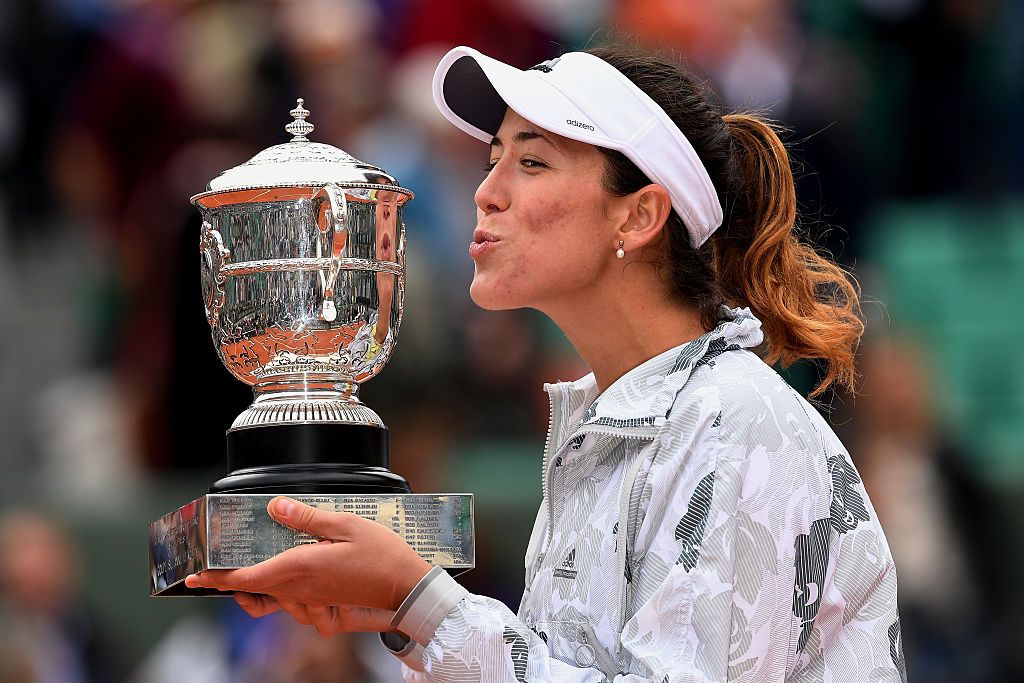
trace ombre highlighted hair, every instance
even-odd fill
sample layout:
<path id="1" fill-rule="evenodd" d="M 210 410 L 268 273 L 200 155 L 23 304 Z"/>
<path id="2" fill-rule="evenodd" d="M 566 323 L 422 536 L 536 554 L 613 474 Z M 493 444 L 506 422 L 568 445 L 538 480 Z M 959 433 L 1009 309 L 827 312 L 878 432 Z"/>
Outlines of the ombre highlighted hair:
<path id="1" fill-rule="evenodd" d="M 698 310 L 706 328 L 715 327 L 721 305 L 749 307 L 762 323 L 766 339 L 761 353 L 766 363 L 787 366 L 803 358 L 824 362 L 825 374 L 810 396 L 817 396 L 833 385 L 855 392 L 856 366 L 855 353 L 864 330 L 858 285 L 852 275 L 799 239 L 795 232 L 797 209 L 794 179 L 789 157 L 776 125 L 752 113 L 726 113 L 682 66 L 621 44 L 586 49 L 611 64 L 662 107 L 692 144 L 714 183 L 724 212 L 724 222 L 700 248 L 694 249 L 681 218 L 673 210 L 667 222 L 664 265 L 674 292 L 682 301 Z M 633 193 L 652 182 L 620 152 L 600 148 L 606 159 L 605 187 L 618 197 Z"/>

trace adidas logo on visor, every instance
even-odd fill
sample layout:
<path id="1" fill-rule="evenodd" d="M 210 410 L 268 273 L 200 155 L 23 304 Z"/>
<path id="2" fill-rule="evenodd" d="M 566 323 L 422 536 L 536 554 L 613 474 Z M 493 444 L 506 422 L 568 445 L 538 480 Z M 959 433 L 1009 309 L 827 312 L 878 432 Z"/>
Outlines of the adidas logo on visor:
<path id="1" fill-rule="evenodd" d="M 555 65 L 559 62 L 561 58 L 559 57 L 541 63 L 532 67 L 527 70 L 537 70 L 541 71 L 545 73 L 550 73 Z"/>

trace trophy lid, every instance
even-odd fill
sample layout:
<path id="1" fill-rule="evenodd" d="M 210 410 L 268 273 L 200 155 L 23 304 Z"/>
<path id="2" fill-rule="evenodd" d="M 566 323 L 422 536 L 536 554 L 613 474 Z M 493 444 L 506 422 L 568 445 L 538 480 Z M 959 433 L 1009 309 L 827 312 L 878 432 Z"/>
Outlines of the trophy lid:
<path id="1" fill-rule="evenodd" d="M 192 197 L 192 203 L 206 207 L 225 204 L 224 197 L 213 201 L 212 196 L 239 191 L 269 188 L 305 187 L 321 187 L 330 183 L 351 187 L 387 185 L 411 198 L 412 192 L 399 186 L 394 178 L 378 167 L 359 160 L 342 150 L 331 145 L 309 141 L 308 136 L 315 126 L 306 120 L 310 113 L 304 106 L 304 99 L 298 98 L 296 107 L 289 112 L 293 119 L 284 129 L 293 135 L 291 141 L 265 149 L 241 165 L 226 170 L 209 182 L 207 190 Z"/>

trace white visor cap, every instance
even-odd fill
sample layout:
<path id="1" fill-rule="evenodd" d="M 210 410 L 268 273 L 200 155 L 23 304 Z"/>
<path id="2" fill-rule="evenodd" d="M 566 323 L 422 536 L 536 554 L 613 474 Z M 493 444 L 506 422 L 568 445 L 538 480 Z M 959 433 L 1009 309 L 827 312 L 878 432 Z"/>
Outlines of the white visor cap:
<path id="1" fill-rule="evenodd" d="M 609 63 L 589 53 L 573 52 L 523 71 L 462 45 L 449 51 L 438 65 L 433 78 L 433 97 L 438 108 L 455 126 L 489 144 L 500 127 L 507 107 L 542 128 L 568 138 L 621 152 L 653 181 L 668 190 L 673 208 L 684 221 L 694 247 L 700 247 L 721 224 L 724 215 L 714 185 L 692 145 L 660 106 Z"/>

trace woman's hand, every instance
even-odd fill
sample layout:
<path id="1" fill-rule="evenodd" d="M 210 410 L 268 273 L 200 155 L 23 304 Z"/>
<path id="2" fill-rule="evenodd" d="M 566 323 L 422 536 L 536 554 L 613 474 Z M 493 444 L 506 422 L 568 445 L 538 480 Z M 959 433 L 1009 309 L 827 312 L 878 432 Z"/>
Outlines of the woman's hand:
<path id="1" fill-rule="evenodd" d="M 271 517 L 282 524 L 324 538 L 318 543 L 295 547 L 252 567 L 229 570 L 209 570 L 186 577 L 186 586 L 254 594 L 250 605 L 240 596 L 239 603 L 251 614 L 262 615 L 280 608 L 308 619 L 309 623 L 330 628 L 349 625 L 374 626 L 371 630 L 386 630 L 386 622 L 379 628 L 384 612 L 394 612 L 431 567 L 400 537 L 385 526 L 349 513 L 322 511 L 289 498 L 276 497 L 267 505 Z"/>
<path id="2" fill-rule="evenodd" d="M 314 626 L 320 635 L 325 637 L 348 632 L 386 632 L 394 615 L 394 611 L 349 605 L 318 607 L 309 606 L 302 603 L 279 600 L 267 595 L 238 592 L 234 596 L 236 601 L 250 616 L 258 618 L 279 611 L 284 611 L 291 615 L 298 624 Z"/>

